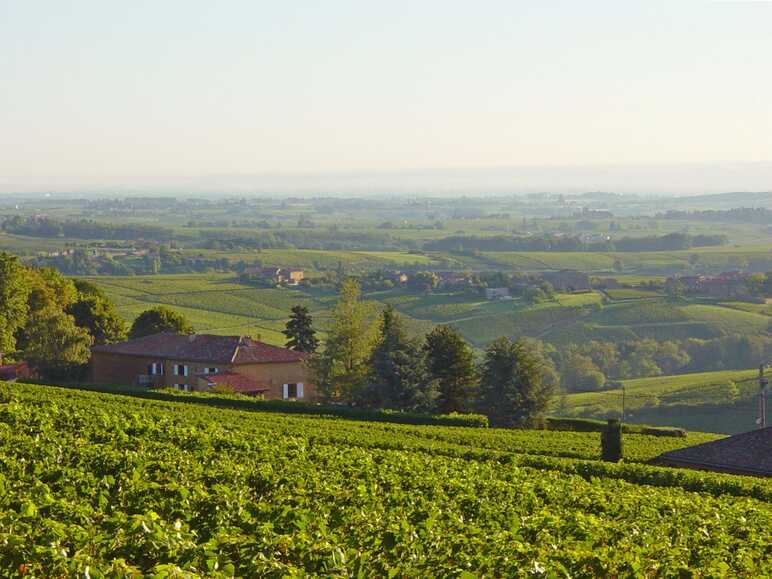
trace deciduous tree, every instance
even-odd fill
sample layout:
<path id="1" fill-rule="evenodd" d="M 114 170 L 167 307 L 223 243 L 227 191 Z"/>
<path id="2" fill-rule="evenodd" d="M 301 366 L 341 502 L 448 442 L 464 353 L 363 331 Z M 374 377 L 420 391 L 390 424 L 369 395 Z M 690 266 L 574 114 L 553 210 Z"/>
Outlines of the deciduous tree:
<path id="1" fill-rule="evenodd" d="M 136 318 L 129 333 L 129 337 L 132 339 L 163 332 L 179 334 L 190 334 L 194 332 L 193 327 L 183 315 L 168 307 L 160 306 L 145 311 Z"/>

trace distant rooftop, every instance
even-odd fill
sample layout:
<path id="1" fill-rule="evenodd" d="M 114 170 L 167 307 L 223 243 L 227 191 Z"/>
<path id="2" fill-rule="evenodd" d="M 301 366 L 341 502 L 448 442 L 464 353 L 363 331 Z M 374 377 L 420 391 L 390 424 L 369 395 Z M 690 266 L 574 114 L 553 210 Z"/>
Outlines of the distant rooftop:
<path id="1" fill-rule="evenodd" d="M 285 362 L 296 362 L 304 359 L 307 354 L 260 342 L 249 337 L 237 336 L 223 336 L 203 334 L 180 335 L 169 333 L 160 333 L 118 343 L 93 347 L 91 351 L 121 355 L 163 358 L 190 361 L 208 362 L 222 364 L 239 364 Z"/>
<path id="2" fill-rule="evenodd" d="M 772 476 L 772 427 L 766 427 L 718 440 L 664 453 L 655 459 L 656 463 L 672 466 L 758 476 Z"/>

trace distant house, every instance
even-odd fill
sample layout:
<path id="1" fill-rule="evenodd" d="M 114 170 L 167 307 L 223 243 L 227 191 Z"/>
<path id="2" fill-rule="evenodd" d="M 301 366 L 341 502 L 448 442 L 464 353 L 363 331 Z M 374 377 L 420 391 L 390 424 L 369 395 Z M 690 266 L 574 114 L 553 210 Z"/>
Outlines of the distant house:
<path id="1" fill-rule="evenodd" d="M 289 285 L 298 285 L 304 278 L 304 270 L 295 268 L 263 267 L 249 267 L 244 270 L 244 274 L 248 276 L 257 278 L 265 282 L 277 285 L 285 283 Z"/>
<path id="2" fill-rule="evenodd" d="M 499 287 L 495 288 L 485 288 L 485 295 L 486 299 L 491 300 L 495 300 L 506 299 L 510 298 L 510 293 L 508 287 Z"/>
<path id="3" fill-rule="evenodd" d="M 724 272 L 715 277 L 711 277 L 702 275 L 694 276 L 685 276 L 674 278 L 668 278 L 668 283 L 677 280 L 682 283 L 687 294 L 711 297 L 720 299 L 725 298 L 744 298 L 749 295 L 748 288 L 746 283 L 747 275 L 740 272 Z"/>
<path id="4" fill-rule="evenodd" d="M 590 277 L 586 274 L 576 270 L 564 269 L 564 270 L 545 272 L 541 274 L 541 278 L 552 286 L 556 291 L 563 292 L 574 292 L 587 291 L 591 290 Z"/>
<path id="5" fill-rule="evenodd" d="M 441 271 L 436 273 L 438 279 L 437 288 L 444 290 L 457 290 L 467 288 L 470 284 L 470 276 L 464 273 L 458 272 Z"/>
<path id="6" fill-rule="evenodd" d="M 316 400 L 316 390 L 310 379 L 305 363 L 306 354 L 268 344 L 246 337 L 199 334 L 183 335 L 160 333 L 124 342 L 93 347 L 90 365 L 91 381 L 101 384 L 143 385 L 150 387 L 170 387 L 186 391 L 207 391 L 219 385 L 240 393 L 263 396 L 267 399 L 293 399 Z"/>
<path id="7" fill-rule="evenodd" d="M 388 270 L 383 272 L 383 279 L 390 281 L 396 285 L 401 285 L 407 283 L 408 279 L 408 275 L 407 274 L 397 270 Z"/>
<path id="8" fill-rule="evenodd" d="M 731 473 L 735 474 L 761 476 L 768 477 L 772 476 L 772 426 L 735 435 L 726 438 L 664 453 L 655 459 L 653 463 L 661 465 Z"/>

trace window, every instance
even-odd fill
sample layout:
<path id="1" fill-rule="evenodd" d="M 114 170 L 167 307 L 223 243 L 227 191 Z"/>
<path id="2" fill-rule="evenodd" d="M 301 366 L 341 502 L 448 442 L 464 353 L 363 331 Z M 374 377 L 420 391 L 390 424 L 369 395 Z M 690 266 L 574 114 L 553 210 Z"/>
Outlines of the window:
<path id="1" fill-rule="evenodd" d="M 188 376 L 188 367 L 187 365 L 179 364 L 174 364 L 173 367 L 173 374 L 175 375 L 184 376 Z"/>
<path id="2" fill-rule="evenodd" d="M 303 398 L 304 394 L 303 383 L 289 383 L 283 385 L 283 399 L 298 399 Z"/>
<path id="3" fill-rule="evenodd" d="M 164 370 L 163 363 L 153 363 L 148 365 L 148 375 L 164 375 Z"/>
<path id="4" fill-rule="evenodd" d="M 217 374 L 218 372 L 218 368 L 214 367 L 206 367 L 203 369 L 203 373 L 206 374 Z"/>
<path id="5" fill-rule="evenodd" d="M 189 392 L 191 387 L 187 384 L 181 384 L 177 383 L 175 384 L 174 385 L 174 389 L 180 390 L 182 391 Z"/>

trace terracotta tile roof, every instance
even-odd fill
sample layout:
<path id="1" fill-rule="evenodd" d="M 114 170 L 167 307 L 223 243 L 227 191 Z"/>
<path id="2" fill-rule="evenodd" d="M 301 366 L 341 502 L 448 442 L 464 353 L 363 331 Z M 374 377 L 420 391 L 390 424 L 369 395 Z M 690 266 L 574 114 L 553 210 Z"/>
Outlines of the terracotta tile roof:
<path id="1" fill-rule="evenodd" d="M 119 343 L 94 347 L 91 351 L 123 355 L 153 357 L 191 361 L 207 362 L 219 364 L 236 364 L 286 362 L 293 362 L 305 359 L 306 354 L 283 348 L 266 344 L 248 337 L 230 336 L 220 336 L 204 334 L 180 335 L 169 333 L 160 333 Z"/>
<path id="2" fill-rule="evenodd" d="M 240 374 L 231 372 L 217 374 L 199 375 L 199 377 L 205 380 L 212 386 L 219 384 L 231 387 L 235 392 L 242 393 L 262 393 L 270 390 L 270 386 L 264 383 L 258 382 Z"/>
<path id="3" fill-rule="evenodd" d="M 664 453 L 655 459 L 656 463 L 674 466 L 760 476 L 772 476 L 772 426 L 739 434 L 722 439 Z"/>

